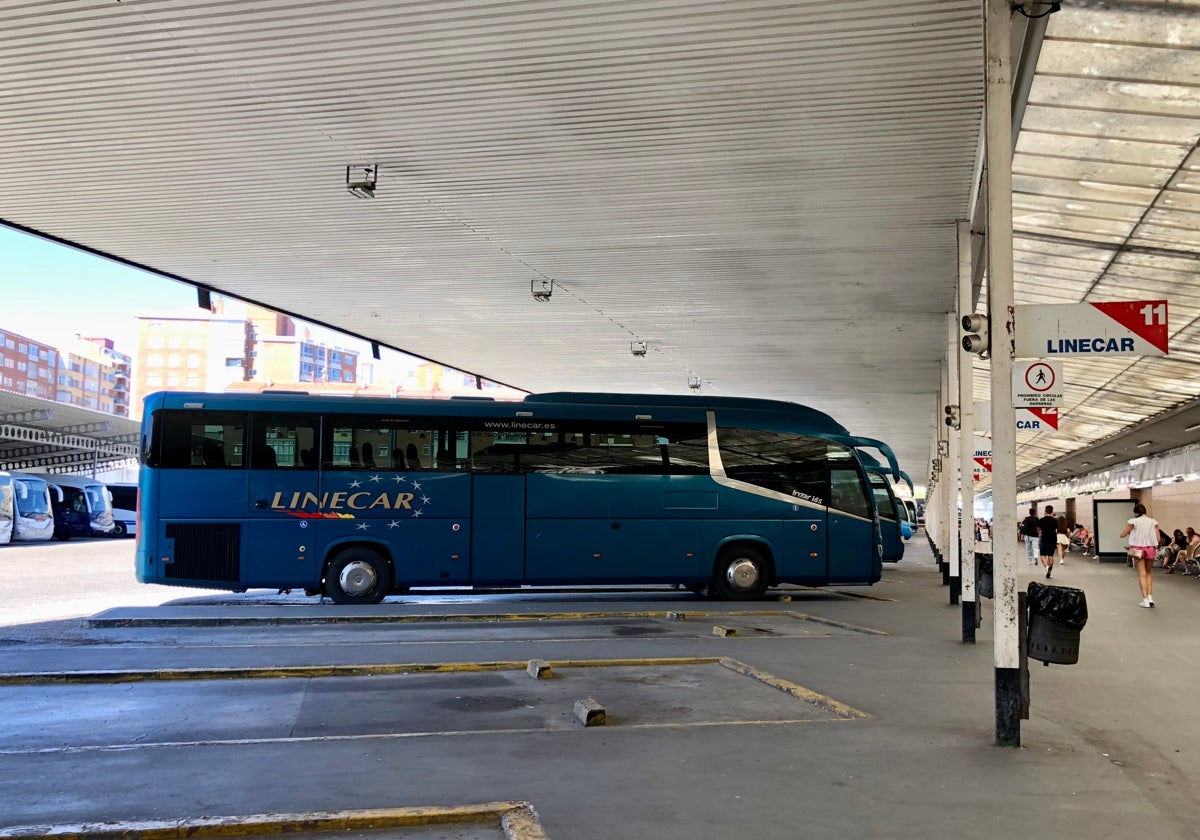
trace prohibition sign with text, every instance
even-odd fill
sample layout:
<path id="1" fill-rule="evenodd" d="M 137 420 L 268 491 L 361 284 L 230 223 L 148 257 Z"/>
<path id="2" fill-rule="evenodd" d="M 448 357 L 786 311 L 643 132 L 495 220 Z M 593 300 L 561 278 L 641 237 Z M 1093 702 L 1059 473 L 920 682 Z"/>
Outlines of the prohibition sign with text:
<path id="1" fill-rule="evenodd" d="M 1055 384 L 1055 370 L 1047 363 L 1035 363 L 1028 367 L 1025 374 L 1025 381 L 1027 386 L 1035 392 L 1048 392 Z"/>

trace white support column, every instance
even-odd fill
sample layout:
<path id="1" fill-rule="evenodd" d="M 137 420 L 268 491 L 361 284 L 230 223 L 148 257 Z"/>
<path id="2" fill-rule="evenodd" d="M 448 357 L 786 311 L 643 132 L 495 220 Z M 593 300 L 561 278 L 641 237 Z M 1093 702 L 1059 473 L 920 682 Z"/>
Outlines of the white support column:
<path id="1" fill-rule="evenodd" d="M 939 392 L 939 404 L 936 423 L 938 430 L 938 447 L 941 470 L 938 477 L 938 526 L 937 537 L 938 555 L 943 585 L 949 585 L 949 540 L 952 518 L 947 515 L 947 500 L 951 483 L 949 472 L 948 444 L 949 428 L 944 422 L 944 407 L 950 403 L 949 380 L 948 366 L 943 362 Z"/>
<path id="2" fill-rule="evenodd" d="M 946 434 L 948 445 L 947 465 L 943 471 L 946 493 L 945 508 L 947 520 L 947 532 L 946 555 L 948 567 L 949 605 L 958 605 L 961 580 L 961 573 L 959 543 L 959 477 L 962 464 L 958 431 L 947 425 Z M 947 318 L 947 404 L 959 403 L 959 334 L 960 330 L 959 319 L 956 312 L 950 312 Z M 964 520 L 970 519 L 970 512 L 964 511 L 961 515 Z"/>
<path id="3" fill-rule="evenodd" d="M 938 445 L 940 430 L 935 423 L 932 430 L 930 456 L 931 471 L 926 490 L 924 505 L 925 531 L 927 540 L 935 550 L 935 561 L 937 560 L 936 553 L 937 516 L 936 509 L 938 474 L 932 471 L 932 465 L 939 459 Z M 936 419 L 940 410 L 940 393 L 935 396 L 935 401 L 939 404 L 932 407 Z"/>
<path id="4" fill-rule="evenodd" d="M 960 328 L 957 349 L 960 364 L 958 400 L 960 407 L 961 426 L 959 440 L 962 467 L 960 473 L 963 518 L 960 532 L 961 552 L 962 642 L 974 644 L 980 604 L 977 599 L 974 529 L 974 419 L 973 354 L 962 348 Z M 957 226 L 959 263 L 958 310 L 959 316 L 973 313 L 972 284 L 973 273 L 970 222 L 962 219 Z"/>
<path id="5" fill-rule="evenodd" d="M 1011 19 L 1013 14 L 1011 0 L 985 0 L 986 70 L 987 251 L 988 295 L 991 344 L 991 387 L 994 531 L 998 538 L 993 540 L 994 584 L 994 657 L 996 700 L 995 717 L 997 746 L 1020 746 L 1020 686 L 1016 544 L 1012 537 L 1016 532 L 1015 416 L 1012 404 L 1013 330 L 1012 141 L 1011 108 L 1012 73 Z"/>

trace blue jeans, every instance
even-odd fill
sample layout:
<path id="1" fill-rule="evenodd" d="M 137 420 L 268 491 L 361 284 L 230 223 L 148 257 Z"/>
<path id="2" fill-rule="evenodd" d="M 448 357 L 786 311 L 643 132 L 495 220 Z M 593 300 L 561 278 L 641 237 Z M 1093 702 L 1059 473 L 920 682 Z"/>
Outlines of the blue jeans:
<path id="1" fill-rule="evenodd" d="M 1024 539 L 1027 557 L 1027 561 L 1029 565 L 1036 565 L 1038 561 L 1037 559 L 1038 537 L 1024 535 Z"/>

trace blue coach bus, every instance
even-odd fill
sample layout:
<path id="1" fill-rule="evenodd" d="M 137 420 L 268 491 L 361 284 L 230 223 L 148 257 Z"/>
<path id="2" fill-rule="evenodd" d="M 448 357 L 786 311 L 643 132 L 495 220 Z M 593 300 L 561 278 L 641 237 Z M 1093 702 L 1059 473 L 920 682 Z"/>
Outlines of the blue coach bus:
<path id="1" fill-rule="evenodd" d="M 734 601 L 760 598 L 770 584 L 872 584 L 880 578 L 882 549 L 877 509 L 858 449 L 874 448 L 899 476 L 892 452 L 881 442 L 852 436 L 829 416 L 798 404 L 752 399 L 574 393 L 533 394 L 522 401 L 353 399 L 292 394 L 214 394 L 173 392 L 147 396 L 141 436 L 137 576 L 139 581 L 240 591 L 251 588 L 303 589 L 342 604 L 377 603 L 389 593 L 414 587 L 621 584 L 676 584 Z"/>

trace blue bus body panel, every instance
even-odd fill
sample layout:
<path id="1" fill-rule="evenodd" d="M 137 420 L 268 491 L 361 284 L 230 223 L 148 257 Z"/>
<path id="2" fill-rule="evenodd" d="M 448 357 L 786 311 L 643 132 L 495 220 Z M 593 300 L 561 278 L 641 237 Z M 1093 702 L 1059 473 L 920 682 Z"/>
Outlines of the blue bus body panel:
<path id="1" fill-rule="evenodd" d="M 882 558 L 884 562 L 897 562 L 903 557 L 905 549 L 901 524 L 897 521 L 880 517 L 880 530 L 882 539 L 883 551 Z"/>
<path id="2" fill-rule="evenodd" d="M 829 540 L 831 559 L 828 583 L 873 583 L 881 578 L 882 570 L 878 531 L 873 525 L 858 518 L 831 511 L 829 519 Z"/>
<path id="3" fill-rule="evenodd" d="M 630 582 L 699 582 L 711 575 L 711 565 L 706 568 L 701 545 L 701 521 L 717 510 L 717 486 L 708 476 L 531 474 L 527 478 L 527 542 L 526 583 Z"/>
<path id="4" fill-rule="evenodd" d="M 472 491 L 473 514 L 470 546 L 471 552 L 470 579 L 462 581 L 482 585 L 521 584 L 525 579 L 524 563 L 526 536 L 525 514 L 526 475 L 486 475 L 462 476 L 473 484 Z"/>

